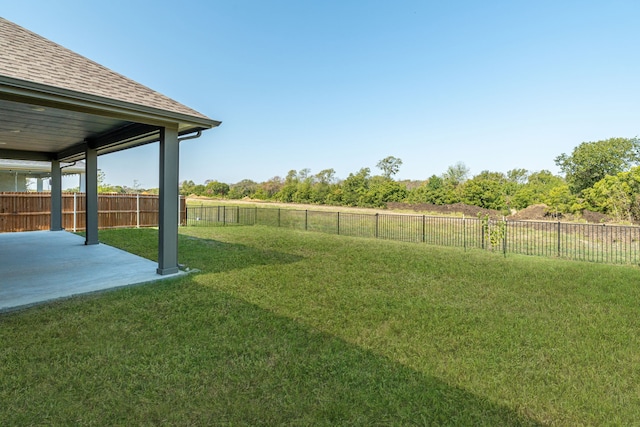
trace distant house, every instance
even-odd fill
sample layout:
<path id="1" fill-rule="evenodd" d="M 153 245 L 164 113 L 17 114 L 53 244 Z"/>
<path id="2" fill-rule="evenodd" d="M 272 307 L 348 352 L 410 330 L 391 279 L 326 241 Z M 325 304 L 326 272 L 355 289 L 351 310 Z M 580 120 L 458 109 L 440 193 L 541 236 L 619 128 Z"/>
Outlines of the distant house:
<path id="1" fill-rule="evenodd" d="M 0 192 L 8 192 L 43 191 L 44 185 L 44 181 L 51 179 L 51 164 L 48 162 L 17 160 L 0 159 Z M 84 191 L 84 185 L 85 163 L 80 161 L 61 165 L 62 176 L 78 175 L 78 187 L 80 191 Z M 35 189 L 28 185 L 30 179 L 36 181 Z"/>

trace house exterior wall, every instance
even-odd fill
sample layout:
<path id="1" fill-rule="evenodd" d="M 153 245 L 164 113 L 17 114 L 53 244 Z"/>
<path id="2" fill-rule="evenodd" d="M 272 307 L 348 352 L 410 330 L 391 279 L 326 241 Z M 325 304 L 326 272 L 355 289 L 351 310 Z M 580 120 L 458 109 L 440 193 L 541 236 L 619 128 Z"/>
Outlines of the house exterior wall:
<path id="1" fill-rule="evenodd" d="M 17 188 L 16 185 L 16 177 L 15 173 L 0 173 L 0 192 L 23 192 L 27 191 L 27 178 L 25 174 L 18 173 L 17 180 Z"/>

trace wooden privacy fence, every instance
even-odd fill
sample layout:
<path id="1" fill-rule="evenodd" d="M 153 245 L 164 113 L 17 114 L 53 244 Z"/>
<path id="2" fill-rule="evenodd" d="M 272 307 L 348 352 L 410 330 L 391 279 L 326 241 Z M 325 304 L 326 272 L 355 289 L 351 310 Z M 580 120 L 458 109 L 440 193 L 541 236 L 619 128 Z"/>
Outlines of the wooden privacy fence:
<path id="1" fill-rule="evenodd" d="M 159 195 L 127 194 L 99 194 L 98 199 L 98 224 L 100 229 L 109 228 L 152 227 L 158 225 Z M 50 212 L 51 202 L 50 193 L 5 193 L 0 193 L 0 232 L 8 232 L 46 230 L 50 230 Z M 85 193 L 64 193 L 62 197 L 63 223 L 63 228 L 70 231 L 80 231 L 85 229 L 86 220 L 85 211 Z M 186 223 L 186 205 L 185 198 L 180 197 L 180 224 Z"/>

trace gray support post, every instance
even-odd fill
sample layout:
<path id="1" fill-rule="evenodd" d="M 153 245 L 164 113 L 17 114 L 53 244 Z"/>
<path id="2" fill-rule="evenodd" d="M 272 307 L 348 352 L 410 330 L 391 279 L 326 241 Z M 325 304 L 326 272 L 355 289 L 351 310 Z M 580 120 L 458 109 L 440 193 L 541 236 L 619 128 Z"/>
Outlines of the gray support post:
<path id="1" fill-rule="evenodd" d="M 77 194 L 75 191 L 73 194 L 73 232 L 75 233 L 77 230 Z"/>
<path id="2" fill-rule="evenodd" d="M 173 274 L 179 272 L 178 261 L 178 209 L 177 205 L 179 193 L 178 173 L 179 169 L 179 148 L 178 133 L 177 128 L 160 128 L 160 168 L 159 175 L 160 179 L 159 212 L 159 225 L 158 266 L 157 273 L 162 275 Z"/>
<path id="3" fill-rule="evenodd" d="M 37 190 L 35 190 L 39 193 L 42 193 L 43 191 L 43 178 L 39 177 L 36 181 Z"/>
<path id="4" fill-rule="evenodd" d="M 62 193 L 61 186 L 62 188 L 60 162 L 54 159 L 51 163 L 51 205 L 50 228 L 51 231 L 58 231 L 63 230 L 62 223 Z"/>
<path id="5" fill-rule="evenodd" d="M 87 146 L 85 153 L 86 158 L 85 169 L 86 190 L 85 199 L 85 214 L 86 218 L 85 231 L 85 245 L 93 245 L 99 243 L 98 236 L 98 178 L 97 155 L 97 150 Z"/>

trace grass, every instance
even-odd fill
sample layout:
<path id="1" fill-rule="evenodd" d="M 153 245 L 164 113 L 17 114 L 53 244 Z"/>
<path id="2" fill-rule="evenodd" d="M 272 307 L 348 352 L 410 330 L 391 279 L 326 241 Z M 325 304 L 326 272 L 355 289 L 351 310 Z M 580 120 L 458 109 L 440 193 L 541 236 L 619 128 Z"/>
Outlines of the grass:
<path id="1" fill-rule="evenodd" d="M 638 308 L 640 269 L 521 256 L 502 257 L 491 253 L 254 226 L 181 228 L 180 261 L 203 272 L 180 279 L 67 300 L 0 316 L 0 425 L 58 424 L 158 425 L 634 425 L 640 414 L 640 345 Z M 155 229 L 101 231 L 100 240 L 154 259 L 158 238 Z"/>
<path id="2" fill-rule="evenodd" d="M 290 205 L 287 209 L 221 205 L 217 206 L 193 206 L 189 208 L 187 222 L 190 226 L 253 225 L 263 225 L 344 235 L 426 243 L 434 245 L 486 249 L 514 254 L 533 255 L 596 262 L 638 265 L 640 261 L 640 227 L 612 226 L 550 222 L 508 221 L 493 221 L 489 223 L 477 218 L 433 217 L 422 215 L 413 215 L 348 212 L 336 207 L 334 211 L 323 211 L 293 209 Z"/>

